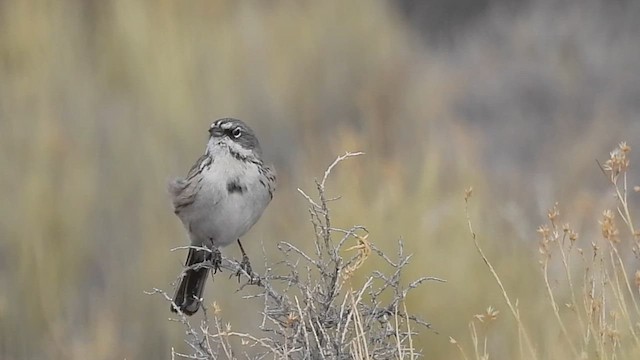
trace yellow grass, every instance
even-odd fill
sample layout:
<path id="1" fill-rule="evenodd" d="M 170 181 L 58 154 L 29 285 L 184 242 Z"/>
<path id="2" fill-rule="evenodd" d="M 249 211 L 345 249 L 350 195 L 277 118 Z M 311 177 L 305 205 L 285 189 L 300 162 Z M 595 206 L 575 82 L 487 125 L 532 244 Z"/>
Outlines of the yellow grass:
<path id="1" fill-rule="evenodd" d="M 637 9 L 609 6 L 594 0 L 554 7 L 534 2 L 516 14 L 492 8 L 462 29 L 454 29 L 451 44 L 429 44 L 390 2 L 357 1 L 100 1 L 0 0 L 0 332 L 0 358 L 109 359 L 169 358 L 175 352 L 187 351 L 181 326 L 170 321 L 167 302 L 143 292 L 154 288 L 169 289 L 181 270 L 184 253 L 168 251 L 187 242 L 184 231 L 170 209 L 164 186 L 171 177 L 184 174 L 202 151 L 210 121 L 227 115 L 244 119 L 256 129 L 265 152 L 279 172 L 279 186 L 273 202 L 244 242 L 251 258 L 278 261 L 273 244 L 284 240 L 310 251 L 313 235 L 305 200 L 296 189 L 311 192 L 329 163 L 344 151 L 364 151 L 366 155 L 337 169 L 327 184 L 328 196 L 344 196 L 330 205 L 335 227 L 367 226 L 370 241 L 386 251 L 394 251 L 399 237 L 414 256 L 406 277 L 437 276 L 449 282 L 427 284 L 408 297 L 406 312 L 419 314 L 433 324 L 434 331 L 421 331 L 409 347 L 435 358 L 553 359 L 566 358 L 636 359 L 639 355 L 638 260 L 632 252 L 637 224 L 634 161 L 614 179 L 602 173 L 595 159 L 607 160 L 610 147 L 623 139 L 638 147 L 637 108 Z M 206 301 L 217 302 L 236 333 L 263 338 L 256 330 L 261 305 L 239 301 L 238 283 L 222 274 L 207 288 Z M 355 283 L 383 263 L 370 258 L 352 274 Z M 477 249 L 468 230 L 463 189 L 475 188 L 467 210 L 477 241 Z M 353 351 L 366 359 L 366 347 L 355 341 Z M 239 258 L 239 251 L 230 247 L 224 255 Z M 547 214 L 557 201 L 560 214 Z M 254 260 L 255 271 L 264 270 L 264 264 Z"/>

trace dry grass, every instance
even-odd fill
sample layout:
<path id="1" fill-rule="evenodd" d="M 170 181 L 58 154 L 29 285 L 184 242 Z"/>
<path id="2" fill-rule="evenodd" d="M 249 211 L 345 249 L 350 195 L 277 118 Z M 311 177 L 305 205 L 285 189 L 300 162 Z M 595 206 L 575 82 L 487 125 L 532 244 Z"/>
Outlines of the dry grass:
<path id="1" fill-rule="evenodd" d="M 599 240 L 584 244 L 569 223 L 562 223 L 558 204 L 548 211 L 548 224 L 541 225 L 537 230 L 541 237 L 539 249 L 543 281 L 550 307 L 548 315 L 556 321 L 547 325 L 545 331 L 558 336 L 554 348 L 546 349 L 533 343 L 528 331 L 536 324 L 525 324 L 520 314 L 528 310 L 519 308 L 503 285 L 501 278 L 482 250 L 467 213 L 469 229 L 476 247 L 500 289 L 518 330 L 519 358 L 528 359 L 550 358 L 609 359 L 634 359 L 640 354 L 640 343 L 638 335 L 640 328 L 640 272 L 637 264 L 640 259 L 640 235 L 635 229 L 629 206 L 628 170 L 630 165 L 630 147 L 625 143 L 621 143 L 610 153 L 610 157 L 600 168 L 609 181 L 616 198 L 615 212 L 610 209 L 605 209 L 599 222 L 601 233 Z M 488 359 L 487 338 L 483 338 L 484 345 L 479 347 L 479 336 L 476 330 L 476 321 L 495 320 L 498 313 L 489 308 L 487 314 L 477 315 L 470 324 L 471 338 L 476 359 Z M 620 217 L 626 227 L 623 235 L 620 231 L 615 217 Z M 464 199 L 468 202 L 472 191 L 468 190 Z M 458 347 L 466 359 L 463 347 Z"/>
<path id="2" fill-rule="evenodd" d="M 182 254 L 168 250 L 186 244 L 184 232 L 169 207 L 165 189 L 167 179 L 185 172 L 202 151 L 208 125 L 215 118 L 234 115 L 251 123 L 279 174 L 279 188 L 272 204 L 244 242 L 251 258 L 281 259 L 283 253 L 274 245 L 285 241 L 307 254 L 314 254 L 306 199 L 296 191 L 316 192 L 311 179 L 345 149 L 361 149 L 368 155 L 339 169 L 326 181 L 332 197 L 341 193 L 345 200 L 330 206 L 333 228 L 351 229 L 352 224 L 364 224 L 371 235 L 367 240 L 386 254 L 396 254 L 398 237 L 403 239 L 404 255 L 414 254 L 402 284 L 427 274 L 447 279 L 448 283 L 419 287 L 406 300 L 407 312 L 429 320 L 434 329 L 413 337 L 413 347 L 432 358 L 462 358 L 459 348 L 448 341 L 451 336 L 468 357 L 519 358 L 570 358 L 585 351 L 588 357 L 637 357 L 634 296 L 636 264 L 629 235 L 638 206 L 632 191 L 635 167 L 628 168 L 628 193 L 620 175 L 618 199 L 626 199 L 620 213 L 594 161 L 619 140 L 638 138 L 638 14 L 636 3 L 587 0 L 554 2 L 533 1 L 514 14 L 493 6 L 462 31 L 454 31 L 450 45 L 433 47 L 412 30 L 390 2 L 328 0 L 299 2 L 171 1 L 0 0 L 0 190 L 0 358 L 122 359 L 163 358 L 191 351 L 181 328 L 167 321 L 167 305 L 160 297 L 144 295 L 145 289 L 167 289 L 181 269 Z M 235 334 L 252 334 L 260 324 L 262 303 L 248 307 L 239 297 L 237 281 L 218 277 L 205 296 L 222 310 L 219 326 L 210 315 L 210 330 L 230 323 Z M 468 207 L 480 247 L 503 285 L 502 291 L 469 237 L 461 193 L 470 184 L 476 192 Z M 360 289 L 374 270 L 386 268 L 386 260 L 372 254 L 353 275 L 354 289 Z M 536 227 L 547 221 L 550 258 L 538 263 Z M 592 294 L 599 316 L 585 304 L 586 288 L 599 290 Z M 545 211 L 557 202 L 563 213 L 550 222 Z M 356 342 L 351 350 L 360 355 L 372 350 Z M 253 262 L 256 273 L 266 274 L 269 267 Z M 226 258 L 237 258 L 236 249 L 224 249 Z M 611 240 L 602 241 L 602 221 Z M 533 353 L 519 328 L 528 333 Z M 259 288 L 247 287 L 243 291 L 259 294 Z M 581 234 L 572 246 L 571 233 Z M 231 351 L 242 347 L 236 338 Z M 562 224 L 571 223 L 566 236 Z"/>

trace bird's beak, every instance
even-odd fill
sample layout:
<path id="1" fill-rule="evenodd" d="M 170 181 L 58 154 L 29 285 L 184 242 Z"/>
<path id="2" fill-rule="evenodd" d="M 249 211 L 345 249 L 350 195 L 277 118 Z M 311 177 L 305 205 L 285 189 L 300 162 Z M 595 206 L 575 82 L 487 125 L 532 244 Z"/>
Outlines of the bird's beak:
<path id="1" fill-rule="evenodd" d="M 217 136 L 221 136 L 223 133 L 222 129 L 221 129 L 217 127 L 211 127 L 209 130 L 210 136 L 212 137 Z"/>

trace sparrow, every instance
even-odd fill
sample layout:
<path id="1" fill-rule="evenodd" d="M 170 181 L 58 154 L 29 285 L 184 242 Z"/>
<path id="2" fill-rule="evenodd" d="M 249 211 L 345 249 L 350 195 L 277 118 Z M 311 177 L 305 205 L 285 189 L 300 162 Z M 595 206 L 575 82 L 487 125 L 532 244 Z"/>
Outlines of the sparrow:
<path id="1" fill-rule="evenodd" d="M 181 312 L 189 316 L 197 312 L 200 306 L 205 285 L 210 269 L 218 270 L 221 261 L 220 248 L 237 241 L 248 264 L 240 239 L 259 219 L 272 198 L 276 185 L 276 173 L 273 167 L 263 162 L 260 144 L 253 130 L 243 121 L 231 118 L 223 118 L 212 123 L 209 129 L 209 136 L 205 152 L 193 165 L 185 178 L 179 178 L 169 182 L 168 188 L 174 211 L 186 229 L 190 240 L 190 247 L 182 276 L 173 298 L 171 308 L 172 312 Z"/>

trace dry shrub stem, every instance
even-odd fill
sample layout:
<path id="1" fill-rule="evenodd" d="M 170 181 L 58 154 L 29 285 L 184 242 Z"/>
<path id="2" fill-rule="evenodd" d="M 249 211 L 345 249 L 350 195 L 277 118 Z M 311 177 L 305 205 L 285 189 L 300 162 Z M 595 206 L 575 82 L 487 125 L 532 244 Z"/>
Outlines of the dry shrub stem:
<path id="1" fill-rule="evenodd" d="M 434 277 L 422 277 L 404 286 L 400 279 L 412 256 L 404 253 L 403 241 L 399 239 L 396 259 L 390 257 L 368 240 L 369 234 L 365 227 L 357 225 L 347 229 L 333 228 L 328 203 L 339 198 L 326 198 L 326 182 L 337 165 L 347 159 L 363 153 L 347 153 L 337 158 L 327 169 L 321 181 L 316 181 L 316 200 L 299 188 L 298 192 L 308 201 L 310 218 L 315 233 L 312 254 L 288 242 L 276 244 L 282 259 L 273 265 L 265 260 L 265 274 L 247 273 L 238 262 L 223 257 L 221 268 L 248 280 L 237 291 L 241 291 L 247 286 L 253 286 L 261 290 L 256 294 L 243 294 L 243 301 L 258 299 L 262 305 L 260 330 L 263 336 L 231 330 L 231 324 L 221 325 L 222 310 L 215 303 L 209 307 L 203 298 L 203 319 L 198 327 L 193 326 L 190 319 L 180 312 L 174 320 L 183 325 L 190 354 L 180 353 L 172 350 L 172 358 L 202 359 L 237 358 L 240 352 L 245 358 L 305 359 L 416 359 L 421 352 L 414 348 L 412 337 L 416 335 L 412 322 L 427 328 L 431 325 L 415 315 L 407 312 L 405 300 L 409 292 L 427 281 L 445 281 Z M 353 276 L 371 255 L 379 257 L 390 271 L 376 270 L 368 274 L 358 274 L 364 283 L 358 286 Z M 154 289 L 148 294 L 161 294 L 167 302 L 172 300 L 164 290 Z M 173 250 L 190 248 L 180 247 Z"/>

